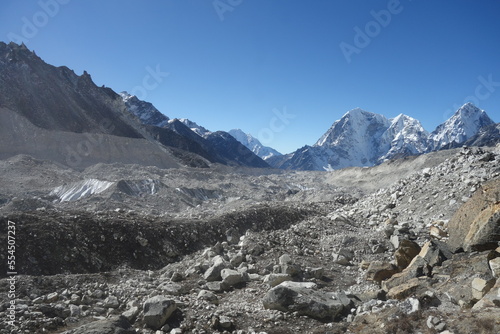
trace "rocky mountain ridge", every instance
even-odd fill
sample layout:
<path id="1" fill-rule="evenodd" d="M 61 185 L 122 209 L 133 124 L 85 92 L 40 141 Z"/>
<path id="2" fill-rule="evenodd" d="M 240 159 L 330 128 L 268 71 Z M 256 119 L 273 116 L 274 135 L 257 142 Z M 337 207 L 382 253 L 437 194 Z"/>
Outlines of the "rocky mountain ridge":
<path id="1" fill-rule="evenodd" d="M 207 139 L 198 139 L 178 133 L 168 127 L 169 119 L 161 113 L 151 104 L 124 93 L 120 95 L 109 88 L 96 86 L 87 72 L 79 76 L 66 67 L 54 67 L 46 63 L 23 45 L 12 43 L 7 44 L 0 42 L 0 135 L 0 158 L 7 158 L 20 154 L 27 154 L 39 159 L 47 159 L 75 168 L 81 169 L 100 162 L 108 163 L 113 162 L 133 163 L 164 168 L 184 166 L 201 167 L 205 168 L 214 163 L 238 166 L 269 167 L 266 163 L 232 138 L 224 137 L 228 139 L 227 145 L 231 152 L 221 148 L 220 135 L 214 135 Z"/>

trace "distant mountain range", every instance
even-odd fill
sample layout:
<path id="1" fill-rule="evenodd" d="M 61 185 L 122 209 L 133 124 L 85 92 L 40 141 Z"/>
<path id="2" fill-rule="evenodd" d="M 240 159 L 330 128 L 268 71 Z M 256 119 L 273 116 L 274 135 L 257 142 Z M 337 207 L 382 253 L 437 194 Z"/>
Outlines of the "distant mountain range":
<path id="1" fill-rule="evenodd" d="M 453 116 L 430 133 L 425 130 L 419 121 L 406 115 L 401 114 L 391 120 L 381 115 L 365 111 L 359 108 L 347 112 L 340 120 L 336 121 L 326 133 L 312 146 L 305 146 L 290 154 L 270 158 L 266 160 L 270 165 L 276 168 L 303 170 L 329 170 L 355 166 L 373 166 L 386 160 L 411 155 L 416 155 L 461 145 L 474 136 L 482 129 L 495 124 L 484 111 L 470 103 L 466 103 Z"/>
<path id="2" fill-rule="evenodd" d="M 255 138 L 239 129 L 212 132 L 188 119 L 172 119 L 163 114 L 150 103 L 124 92 L 118 94 L 109 88 L 96 86 L 86 71 L 80 77 L 67 67 L 55 67 L 46 63 L 23 45 L 0 43 L 0 158 L 7 158 L 19 154 L 27 154 L 39 159 L 47 159 L 76 168 L 85 168 L 96 163 L 133 163 L 167 168 L 183 166 L 208 167 L 213 163 L 228 165 L 264 168 L 269 167 L 300 170 L 330 170 L 354 166 L 372 166 L 389 159 L 420 154 L 461 145 L 491 145 L 500 141 L 500 125 L 494 123 L 484 111 L 469 103 L 461 107 L 453 116 L 430 133 L 425 130 L 418 120 L 402 114 L 392 119 L 360 109 L 351 110 L 333 124 L 323 136 L 312 146 L 305 146 L 292 153 L 284 155 L 269 147 L 265 147 Z"/>

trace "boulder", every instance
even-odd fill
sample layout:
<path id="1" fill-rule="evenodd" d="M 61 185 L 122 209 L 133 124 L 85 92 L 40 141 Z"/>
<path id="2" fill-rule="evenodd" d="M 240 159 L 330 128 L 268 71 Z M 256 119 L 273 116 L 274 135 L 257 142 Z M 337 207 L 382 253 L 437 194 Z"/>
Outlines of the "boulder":
<path id="1" fill-rule="evenodd" d="M 472 294 L 473 298 L 479 300 L 483 298 L 483 296 L 487 294 L 495 284 L 495 279 L 493 278 L 487 280 L 480 278 L 477 277 L 473 279 L 471 284 L 472 288 Z"/>
<path id="2" fill-rule="evenodd" d="M 472 306 L 475 300 L 473 296 L 471 287 L 474 279 L 479 278 L 486 281 L 490 281 L 493 277 L 488 262 L 488 257 L 491 252 L 482 252 L 480 253 L 460 253 L 456 254 L 449 260 L 443 262 L 441 266 L 437 266 L 433 268 L 433 277 L 442 278 L 443 281 L 434 285 L 433 288 L 440 291 L 445 291 L 453 301 L 458 303 L 460 301 L 466 305 Z"/>
<path id="3" fill-rule="evenodd" d="M 172 314 L 177 308 L 175 301 L 169 299 L 164 296 L 155 296 L 145 301 L 143 306 L 144 316 L 143 316 L 145 324 L 149 327 L 153 329 L 160 329 L 167 321 Z"/>
<path id="4" fill-rule="evenodd" d="M 229 269 L 223 269 L 221 272 L 221 276 L 223 284 L 229 287 L 232 287 L 239 284 L 244 282 L 245 281 L 242 274 L 239 272 L 235 270 Z"/>
<path id="5" fill-rule="evenodd" d="M 366 274 L 366 281 L 372 281 L 376 282 L 380 284 L 382 280 L 388 279 L 398 272 L 397 268 L 392 264 L 388 263 L 384 263 L 380 261 L 375 261 L 369 264 Z"/>
<path id="6" fill-rule="evenodd" d="M 291 281 L 292 279 L 292 277 L 290 275 L 286 274 L 270 274 L 265 276 L 263 282 L 267 284 L 271 287 L 274 287 L 286 281 Z"/>
<path id="7" fill-rule="evenodd" d="M 209 281 L 215 281 L 222 280 L 221 273 L 222 270 L 228 267 L 228 265 L 222 256 L 218 255 L 213 258 L 211 262 L 213 264 L 205 271 L 204 276 L 205 280 Z"/>
<path id="8" fill-rule="evenodd" d="M 489 260 L 489 265 L 491 269 L 493 276 L 497 278 L 500 278 L 500 257 L 496 257 L 496 258 Z"/>
<path id="9" fill-rule="evenodd" d="M 474 250 L 495 249 L 500 238 L 500 225 L 498 212 L 500 197 L 500 178 L 481 185 L 470 199 L 459 208 L 448 223 L 449 238 L 448 244 L 452 252 L 456 252 L 460 250 Z"/>
<path id="10" fill-rule="evenodd" d="M 387 293 L 387 298 L 392 299 L 396 299 L 400 300 L 405 299 L 413 295 L 418 295 L 420 291 L 423 292 L 429 288 L 430 284 L 430 280 L 426 277 L 419 278 L 415 278 L 411 279 L 405 283 L 394 287 L 390 289 Z"/>
<path id="11" fill-rule="evenodd" d="M 268 291 L 263 300 L 263 304 L 266 309 L 278 310 L 284 312 L 296 312 L 300 315 L 308 316 L 317 319 L 333 319 L 343 311 L 345 306 L 341 298 L 339 298 L 333 293 L 316 291 L 310 288 L 310 285 L 294 282 L 292 285 L 291 282 L 286 282 L 275 287 Z"/>
<path id="12" fill-rule="evenodd" d="M 421 249 L 419 245 L 413 241 L 407 240 L 401 240 L 399 246 L 394 255 L 396 260 L 397 267 L 401 270 L 406 268 L 410 263 L 414 257 L 418 255 Z"/>
<path id="13" fill-rule="evenodd" d="M 386 280 L 381 283 L 382 288 L 386 291 L 388 291 L 393 288 L 399 286 L 412 279 L 423 276 L 430 276 L 431 269 L 427 262 L 422 257 L 418 256 L 413 259 L 412 263 L 411 263 L 406 269 L 399 273 L 394 274 L 392 277 Z"/>
<path id="14" fill-rule="evenodd" d="M 500 307 L 500 279 L 498 279 L 493 287 L 471 308 L 474 310 L 479 310 L 487 308 L 496 307 Z"/>
<path id="15" fill-rule="evenodd" d="M 481 251 L 493 249 L 497 247 L 500 240 L 500 203 L 488 207 L 482 211 L 472 222 L 468 233 L 465 237 L 463 248 L 467 251 Z"/>

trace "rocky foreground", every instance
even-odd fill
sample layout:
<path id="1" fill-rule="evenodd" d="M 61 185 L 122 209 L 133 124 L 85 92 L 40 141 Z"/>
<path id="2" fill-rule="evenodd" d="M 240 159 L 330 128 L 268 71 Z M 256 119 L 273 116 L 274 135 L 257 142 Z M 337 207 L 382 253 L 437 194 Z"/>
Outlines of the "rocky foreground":
<path id="1" fill-rule="evenodd" d="M 8 220 L 16 222 L 19 260 L 15 284 L 15 299 L 11 298 L 12 281 L 7 278 L 0 280 L 0 333 L 152 333 L 456 333 L 500 333 L 500 154 L 499 150 L 463 148 L 430 167 L 416 166 L 414 172 L 401 174 L 383 188 L 371 190 L 369 186 L 348 191 L 344 181 L 342 191 L 326 191 L 313 194 L 314 182 L 293 192 L 284 200 L 245 206 L 238 210 L 205 216 L 198 219 L 147 214 L 124 210 L 96 212 L 50 207 L 28 212 L 8 212 L 2 217 L 1 233 L 6 236 Z M 1 273 L 6 273 L 7 243 L 0 247 Z M 272 177 L 287 179 L 287 173 Z M 375 169 L 366 169 L 365 178 Z M 353 186 L 361 179 L 352 178 Z"/>

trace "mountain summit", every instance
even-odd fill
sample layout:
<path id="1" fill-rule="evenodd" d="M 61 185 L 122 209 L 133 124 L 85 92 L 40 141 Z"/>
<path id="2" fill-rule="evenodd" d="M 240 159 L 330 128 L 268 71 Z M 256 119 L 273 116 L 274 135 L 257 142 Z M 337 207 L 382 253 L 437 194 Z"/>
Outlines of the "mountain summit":
<path id="1" fill-rule="evenodd" d="M 457 110 L 454 115 L 438 127 L 430 134 L 431 150 L 439 150 L 451 144 L 459 144 L 463 143 L 470 138 L 478 133 L 480 129 L 486 126 L 494 124 L 494 123 L 484 110 L 479 109 L 473 103 L 467 103 Z"/>
<path id="2" fill-rule="evenodd" d="M 409 116 L 401 114 L 392 119 L 357 108 L 349 111 L 333 124 L 323 136 L 312 146 L 304 146 L 293 153 L 278 157 L 271 157 L 268 161 L 273 167 L 287 169 L 312 170 L 329 170 L 355 166 L 362 167 L 375 165 L 386 160 L 411 155 L 416 155 L 428 152 L 462 144 L 468 139 L 478 133 L 481 128 L 494 123 L 484 111 L 469 103 L 463 106 L 448 120 L 439 126 L 430 134 L 425 130 L 419 121 Z"/>
<path id="3" fill-rule="evenodd" d="M 237 140 L 253 152 L 260 157 L 265 160 L 273 156 L 280 156 L 281 153 L 270 147 L 265 146 L 256 138 L 251 135 L 244 132 L 240 129 L 233 129 L 228 132 Z"/>

